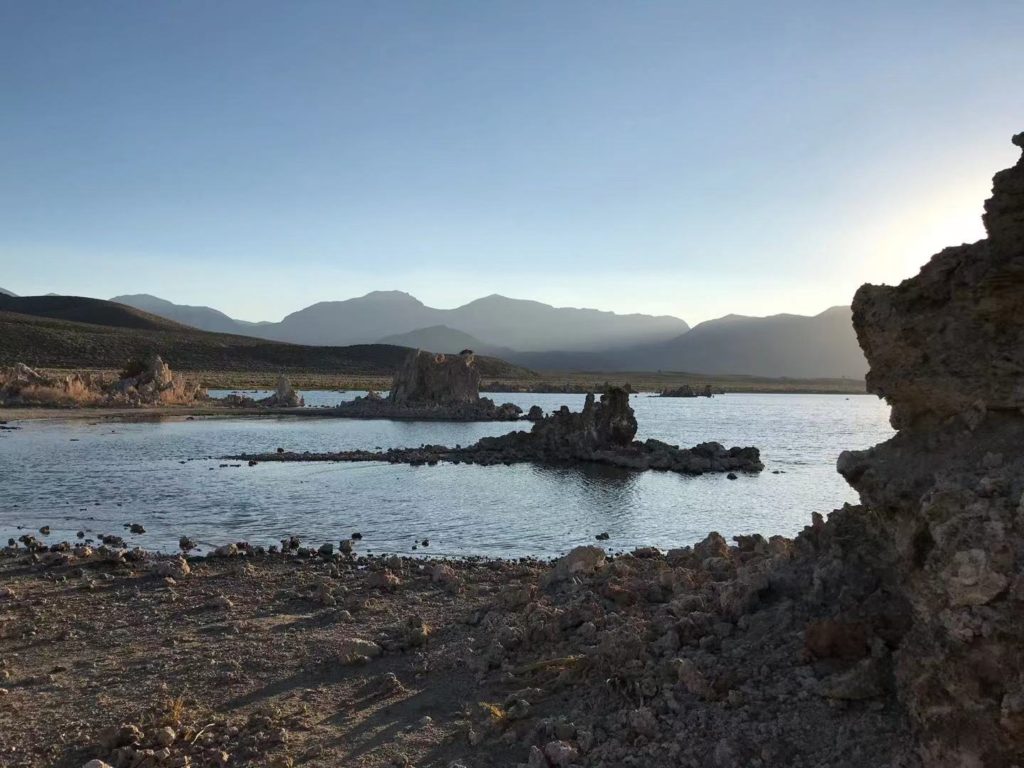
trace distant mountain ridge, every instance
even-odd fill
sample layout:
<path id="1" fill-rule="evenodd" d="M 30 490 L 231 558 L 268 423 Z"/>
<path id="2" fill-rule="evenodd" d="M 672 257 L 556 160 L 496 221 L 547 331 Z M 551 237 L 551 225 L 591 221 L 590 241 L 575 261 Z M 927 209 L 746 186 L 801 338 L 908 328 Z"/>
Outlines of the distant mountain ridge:
<path id="1" fill-rule="evenodd" d="M 12 296 L 12 297 L 17 295 L 14 293 L 3 288 L 0 288 L 0 295 Z"/>
<path id="2" fill-rule="evenodd" d="M 785 314 L 763 317 L 731 315 L 699 324 L 677 339 L 641 353 L 641 359 L 651 363 L 658 361 L 660 369 L 697 371 L 708 374 L 741 373 L 758 376 L 808 378 L 826 375 L 837 378 L 863 378 L 868 367 L 852 326 L 852 312 L 849 306 L 837 306 L 813 316 Z"/>
<path id="3" fill-rule="evenodd" d="M 409 348 L 380 344 L 316 347 L 276 342 L 250 337 L 201 331 L 118 303 L 84 297 L 64 296 L 0 297 L 0 367 L 20 362 L 35 367 L 119 369 L 131 359 L 159 354 L 177 370 L 216 372 L 320 373 L 381 376 L 392 375 L 409 354 Z M 484 377 L 536 378 L 536 373 L 491 357 L 477 356 L 476 365 Z"/>
<path id="4" fill-rule="evenodd" d="M 850 307 L 834 307 L 813 316 L 782 314 L 762 318 L 731 314 L 690 328 L 680 318 L 617 314 L 587 309 L 557 308 L 538 302 L 491 295 L 451 310 L 432 309 L 406 292 L 380 290 L 354 299 L 318 303 L 286 316 L 281 322 L 247 323 L 210 308 L 178 305 L 149 295 L 119 296 L 114 300 L 193 327 L 287 342 L 329 346 L 362 343 L 382 343 L 423 348 L 439 352 L 456 352 L 467 347 L 539 371 L 661 371 L 799 378 L 863 378 L 868 367 L 853 331 Z"/>
<path id="5" fill-rule="evenodd" d="M 215 309 L 203 306 L 178 305 L 166 300 L 147 294 L 136 294 L 113 297 L 110 301 L 126 305 L 202 330 L 221 333 L 240 333 L 239 328 L 245 324 Z"/>
<path id="6" fill-rule="evenodd" d="M 388 337 L 439 326 L 469 334 L 490 347 L 530 351 L 552 349 L 595 350 L 667 341 L 688 330 L 689 326 L 678 317 L 635 314 L 622 315 L 593 309 L 558 308 L 538 302 L 492 295 L 450 310 L 428 307 L 410 294 L 398 291 L 375 291 L 364 296 L 342 301 L 320 302 L 287 315 L 280 323 L 247 323 L 235 320 L 212 308 L 177 305 L 147 294 L 116 296 L 111 301 L 127 304 L 205 330 L 236 333 L 287 342 L 318 345 L 336 345 L 377 342 Z"/>

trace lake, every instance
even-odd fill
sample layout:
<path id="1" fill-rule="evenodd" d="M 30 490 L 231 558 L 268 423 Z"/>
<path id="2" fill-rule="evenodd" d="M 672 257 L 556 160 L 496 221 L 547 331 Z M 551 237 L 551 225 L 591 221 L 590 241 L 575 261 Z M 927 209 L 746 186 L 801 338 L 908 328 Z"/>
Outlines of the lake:
<path id="1" fill-rule="evenodd" d="M 21 421 L 18 430 L 0 432 L 0 532 L 4 539 L 51 525 L 49 541 L 74 540 L 77 531 L 120 534 L 131 544 L 174 552 L 180 535 L 187 534 L 208 548 L 234 540 L 269 545 L 292 533 L 313 546 L 362 532 L 361 551 L 440 555 L 555 556 L 606 531 L 612 551 L 650 544 L 665 548 L 695 543 L 713 529 L 728 537 L 740 533 L 793 535 L 809 522 L 812 511 L 824 513 L 858 498 L 834 469 L 841 450 L 868 447 L 892 436 L 888 406 L 873 396 L 756 394 L 726 394 L 714 398 L 678 399 L 634 395 L 631 399 L 639 424 L 638 439 L 654 438 L 685 447 L 708 440 L 760 448 L 766 471 L 731 481 L 719 473 L 695 477 L 656 472 L 636 473 L 607 467 L 551 468 L 528 465 L 488 467 L 469 465 L 412 466 L 383 464 L 275 463 L 226 468 L 218 457 L 239 452 L 411 448 L 426 443 L 467 445 L 484 436 L 529 428 L 530 424 L 405 422 L 297 417 L 163 419 L 126 423 L 100 420 Z M 579 410 L 583 394 L 492 394 L 492 400 L 552 410 L 564 404 Z M 362 393 L 304 392 L 308 407 L 333 404 Z M 122 526 L 140 522 L 148 532 L 134 537 Z M 411 548 L 426 537 L 430 547 Z"/>

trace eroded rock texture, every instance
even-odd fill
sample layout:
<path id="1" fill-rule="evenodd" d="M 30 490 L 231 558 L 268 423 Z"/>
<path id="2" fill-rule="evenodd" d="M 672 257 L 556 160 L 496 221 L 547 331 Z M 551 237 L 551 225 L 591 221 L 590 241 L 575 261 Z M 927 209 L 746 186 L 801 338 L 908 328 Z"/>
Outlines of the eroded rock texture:
<path id="1" fill-rule="evenodd" d="M 891 403 L 896 437 L 869 450 L 842 454 L 837 468 L 862 496 L 864 524 L 876 545 L 876 571 L 911 605 L 911 624 L 893 657 L 897 689 L 915 728 L 923 762 L 930 766 L 1011 767 L 1024 762 L 1024 389 L 1024 161 L 995 175 L 992 196 L 985 206 L 986 240 L 942 250 L 914 277 L 895 287 L 863 286 L 853 300 L 854 325 L 869 362 L 868 387 Z M 1024 148 L 1024 132 L 1013 143 Z"/>
<path id="2" fill-rule="evenodd" d="M 420 349 L 410 353 L 394 378 L 389 397 L 390 402 L 397 405 L 442 405 L 473 404 L 479 400 L 480 373 L 476 367 L 474 357 L 471 353 L 461 354 L 457 356 L 431 353 Z"/>

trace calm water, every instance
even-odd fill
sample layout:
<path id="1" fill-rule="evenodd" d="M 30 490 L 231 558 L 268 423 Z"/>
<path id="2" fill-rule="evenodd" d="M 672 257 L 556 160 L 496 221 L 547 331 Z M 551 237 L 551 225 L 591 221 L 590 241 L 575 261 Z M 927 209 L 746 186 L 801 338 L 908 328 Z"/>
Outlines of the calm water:
<path id="1" fill-rule="evenodd" d="M 209 546 L 236 540 L 270 544 L 291 533 L 315 544 L 363 532 L 362 550 L 410 552 L 414 542 L 429 537 L 430 547 L 418 553 L 441 555 L 554 556 L 607 530 L 612 549 L 649 545 L 668 547 L 692 543 L 714 529 L 727 536 L 747 532 L 794 534 L 807 524 L 813 511 L 825 513 L 856 497 L 833 468 L 842 449 L 867 447 L 891 436 L 886 405 L 872 396 L 730 394 L 709 399 L 663 399 L 634 395 L 640 439 L 652 437 L 684 446 L 707 440 L 760 447 L 766 472 L 729 482 L 723 475 L 689 477 L 657 472 L 634 473 L 608 468 L 556 469 L 522 465 L 511 467 L 452 466 L 415 467 L 381 464 L 273 464 L 222 468 L 217 457 L 236 452 L 411 447 L 425 443 L 462 444 L 530 425 L 501 423 L 450 424 L 298 418 L 169 420 L 128 423 L 73 421 L 21 422 L 19 431 L 0 431 L 0 533 L 4 538 L 51 525 L 51 541 L 74 537 L 76 530 L 117 534 L 148 548 L 175 550 L 183 533 Z M 493 396 L 496 401 L 553 409 L 563 404 L 580 409 L 583 395 L 519 394 Z M 358 393 L 306 392 L 307 405 L 332 404 Z M 148 533 L 129 537 L 124 523 L 142 522 Z"/>

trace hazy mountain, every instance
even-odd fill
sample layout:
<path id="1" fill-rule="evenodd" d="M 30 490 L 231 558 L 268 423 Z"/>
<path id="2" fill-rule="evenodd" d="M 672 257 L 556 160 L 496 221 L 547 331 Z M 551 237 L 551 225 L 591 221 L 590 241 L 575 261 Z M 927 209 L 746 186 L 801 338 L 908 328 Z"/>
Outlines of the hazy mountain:
<path id="1" fill-rule="evenodd" d="M 686 332 L 690 326 L 677 317 L 634 314 L 623 315 L 606 311 L 576 308 L 556 308 L 539 302 L 509 298 L 495 294 L 472 302 L 447 312 L 446 325 L 468 332 L 487 342 L 522 351 L 561 349 L 574 350 L 598 350 L 654 343 L 672 338 Z"/>
<path id="2" fill-rule="evenodd" d="M 158 353 L 176 370 L 233 371 L 313 372 L 389 376 L 406 360 L 408 348 L 381 344 L 371 344 L 336 347 L 315 347 L 274 342 L 255 338 L 202 331 L 145 312 L 127 305 L 91 298 L 69 296 L 0 297 L 0 367 L 22 362 L 31 366 L 120 369 L 128 360 Z M 535 373 L 492 357 L 477 356 L 477 365 L 484 377 L 534 378 Z"/>
<path id="3" fill-rule="evenodd" d="M 182 306 L 149 295 L 121 296 L 115 300 L 202 330 L 226 332 L 295 343 L 328 346 L 367 343 L 386 343 L 448 353 L 468 348 L 538 370 L 662 370 L 712 374 L 741 374 L 776 377 L 811 378 L 862 377 L 868 368 L 853 332 L 849 307 L 834 307 L 816 316 L 784 315 L 753 317 L 730 315 L 702 323 L 689 331 L 685 322 L 675 317 L 618 314 L 587 309 L 557 308 L 538 302 L 492 295 L 451 310 L 431 308 L 403 291 L 377 291 L 355 299 L 318 303 L 289 315 L 278 323 L 245 323 L 211 308 Z"/>
<path id="4" fill-rule="evenodd" d="M 12 292 L 2 288 L 0 288 L 0 295 L 12 296 L 16 296 L 17 295 Z"/>
<path id="5" fill-rule="evenodd" d="M 700 324 L 671 342 L 641 352 L 634 364 L 643 361 L 660 369 L 716 374 L 734 373 L 776 377 L 806 378 L 829 377 L 862 378 L 868 366 L 856 339 L 849 306 L 832 307 L 814 317 L 786 314 L 765 317 L 727 316 Z"/>
<path id="6" fill-rule="evenodd" d="M 237 321 L 217 310 L 203 306 L 178 305 L 166 300 L 147 294 L 114 296 L 110 301 L 126 305 L 202 330 L 221 333 L 256 335 L 246 332 L 252 325 Z"/>
<path id="7" fill-rule="evenodd" d="M 407 333 L 393 335 L 379 339 L 377 343 L 411 347 L 436 352 L 454 353 L 466 349 L 472 349 L 475 353 L 490 355 L 499 357 L 504 354 L 516 354 L 514 350 L 501 347 L 494 347 L 467 333 L 442 325 L 419 329 Z"/>
<path id="8" fill-rule="evenodd" d="M 273 339 L 309 344 L 342 344 L 375 342 L 381 338 L 439 324 L 442 311 L 430 308 L 411 295 L 398 291 L 375 291 L 361 297 L 340 301 L 321 302 L 288 315 L 279 323 L 262 326 L 259 333 Z"/>
<path id="9" fill-rule="evenodd" d="M 493 295 L 450 310 L 431 308 L 407 293 L 396 291 L 377 291 L 354 299 L 318 303 L 288 315 L 281 322 L 252 324 L 234 320 L 212 308 L 177 305 L 149 295 L 118 296 L 114 300 L 205 330 L 236 333 L 301 344 L 334 345 L 377 342 L 385 338 L 440 326 L 469 334 L 479 340 L 477 347 L 491 349 L 545 350 L 554 349 L 586 350 L 654 343 L 671 339 L 689 329 L 685 322 L 673 316 L 623 315 L 590 309 L 556 308 L 542 303 Z"/>

